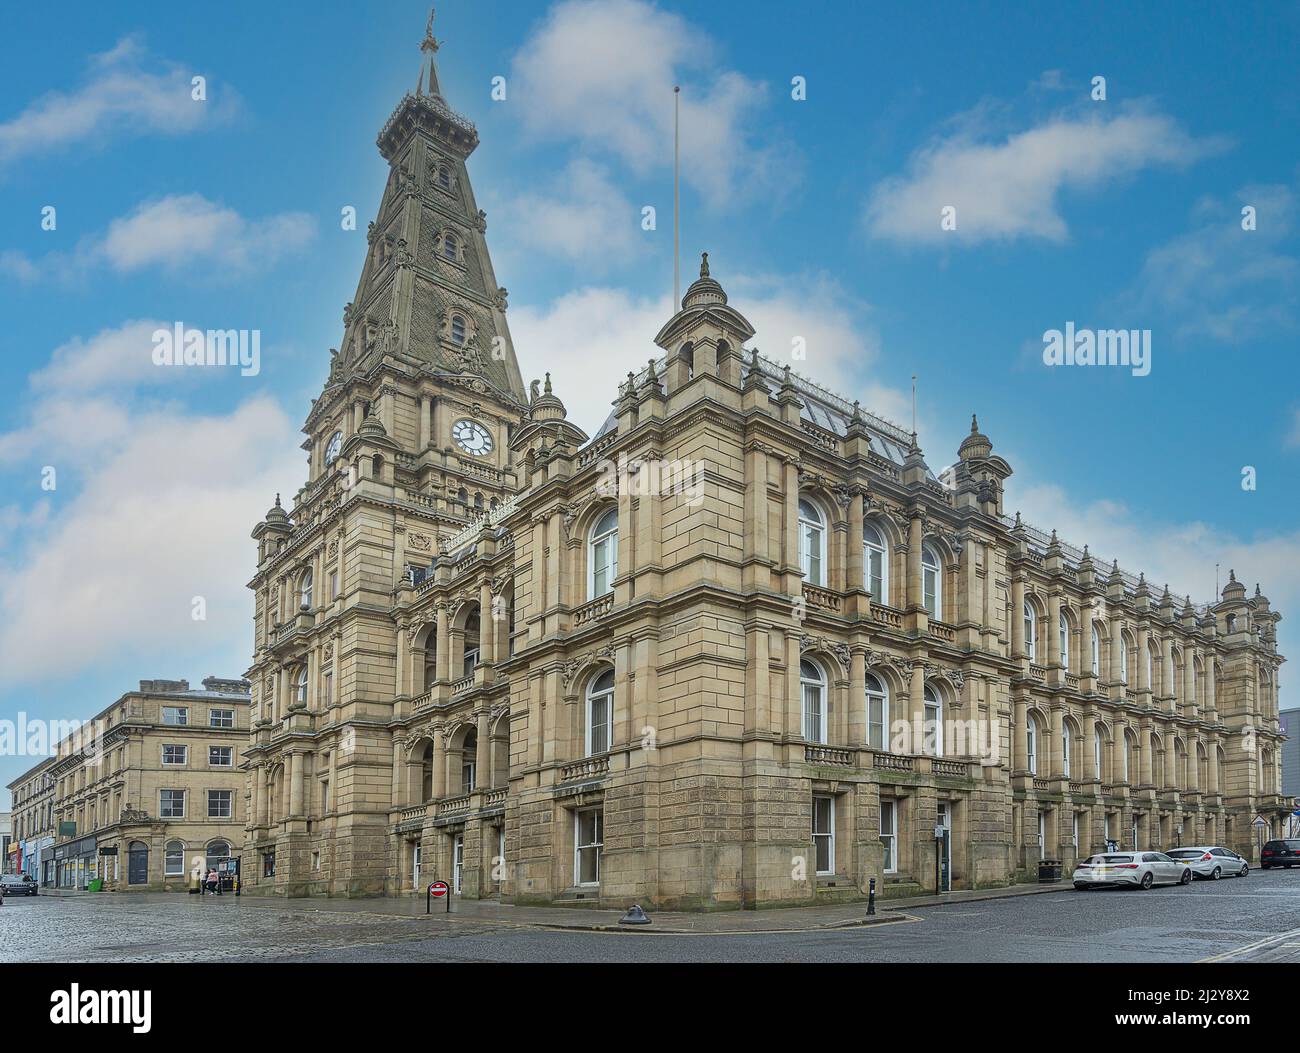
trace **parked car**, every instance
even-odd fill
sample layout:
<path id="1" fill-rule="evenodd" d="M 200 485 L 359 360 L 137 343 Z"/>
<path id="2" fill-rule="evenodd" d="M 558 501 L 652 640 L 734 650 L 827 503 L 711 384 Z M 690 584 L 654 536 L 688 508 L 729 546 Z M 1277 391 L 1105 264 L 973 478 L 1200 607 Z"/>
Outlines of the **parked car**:
<path id="1" fill-rule="evenodd" d="M 1124 853 L 1108 853 L 1091 856 L 1079 863 L 1071 878 L 1077 891 L 1096 886 L 1136 887 L 1146 890 L 1157 884 L 1190 884 L 1193 873 L 1188 866 L 1161 852 L 1151 851 Z"/>
<path id="2" fill-rule="evenodd" d="M 1270 840 L 1264 844 L 1261 854 L 1260 869 L 1268 869 L 1274 866 L 1289 868 L 1294 865 L 1300 865 L 1300 839 L 1287 839 L 1285 840 Z"/>
<path id="3" fill-rule="evenodd" d="M 1188 866 L 1195 878 L 1217 880 L 1223 876 L 1244 877 L 1249 873 L 1248 861 L 1234 852 L 1225 848 L 1215 846 L 1197 847 L 1193 846 L 1169 850 L 1166 854 Z"/>
<path id="4" fill-rule="evenodd" d="M 16 895 L 34 896 L 38 895 L 38 883 L 22 874 L 0 875 L 0 897 Z"/>

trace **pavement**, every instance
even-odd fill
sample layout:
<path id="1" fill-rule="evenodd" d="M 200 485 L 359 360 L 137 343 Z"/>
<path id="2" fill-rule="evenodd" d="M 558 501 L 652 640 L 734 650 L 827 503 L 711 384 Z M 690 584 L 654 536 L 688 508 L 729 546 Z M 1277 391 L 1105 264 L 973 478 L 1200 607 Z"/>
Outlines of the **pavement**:
<path id="1" fill-rule="evenodd" d="M 1027 886 L 888 902 L 873 923 L 864 925 L 864 905 L 691 915 L 656 913 L 652 925 L 631 930 L 617 926 L 618 912 L 571 908 L 513 907 L 489 901 L 454 903 L 452 913 L 424 915 L 424 899 L 296 900 L 125 893 L 8 899 L 0 913 L 0 952 L 6 960 L 74 962 L 652 962 L 1252 962 L 1300 960 L 1300 871 L 1255 872 L 1248 877 L 1142 891 L 1104 890 L 1076 893 L 1067 886 Z"/>
<path id="2" fill-rule="evenodd" d="M 494 900 L 452 900 L 450 914 L 461 920 L 575 931 L 675 934 L 736 934 L 754 932 L 797 932 L 884 924 L 905 920 L 909 908 L 930 907 L 1072 890 L 1070 881 L 1054 883 L 1030 884 L 877 901 L 875 915 L 868 915 L 866 901 L 837 905 L 703 912 L 648 911 L 649 925 L 621 925 L 625 911 L 551 906 L 519 906 Z M 427 908 L 424 895 L 414 896 L 287 900 L 263 896 L 236 897 L 244 904 L 258 909 L 300 905 L 302 909 L 400 917 L 423 917 Z M 175 893 L 93 893 L 69 890 L 48 890 L 41 895 L 71 898 L 128 898 L 145 902 L 167 903 L 186 896 Z M 446 901 L 432 903 L 432 914 L 447 914 Z"/>

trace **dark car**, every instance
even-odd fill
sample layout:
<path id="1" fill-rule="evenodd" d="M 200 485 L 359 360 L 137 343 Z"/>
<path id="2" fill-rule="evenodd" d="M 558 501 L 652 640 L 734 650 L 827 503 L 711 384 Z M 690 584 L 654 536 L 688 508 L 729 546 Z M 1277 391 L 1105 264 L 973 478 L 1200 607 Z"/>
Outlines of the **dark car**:
<path id="1" fill-rule="evenodd" d="M 1264 844 L 1261 855 L 1261 869 L 1267 869 L 1276 866 L 1289 868 L 1295 865 L 1300 865 L 1300 839 L 1287 839 L 1285 840 L 1270 840 Z"/>
<path id="2" fill-rule="evenodd" d="M 37 882 L 21 874 L 0 875 L 0 896 L 8 896 L 19 895 L 34 896 L 38 895 L 38 886 Z"/>

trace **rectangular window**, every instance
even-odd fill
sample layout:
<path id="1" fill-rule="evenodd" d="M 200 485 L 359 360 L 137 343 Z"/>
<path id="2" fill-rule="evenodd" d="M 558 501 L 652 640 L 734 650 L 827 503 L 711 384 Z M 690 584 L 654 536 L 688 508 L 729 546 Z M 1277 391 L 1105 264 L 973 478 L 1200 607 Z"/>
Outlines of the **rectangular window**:
<path id="1" fill-rule="evenodd" d="M 890 800 L 882 800 L 880 812 L 880 838 L 883 848 L 883 872 L 888 873 L 897 873 L 897 802 Z"/>
<path id="2" fill-rule="evenodd" d="M 184 851 L 183 846 L 177 843 L 170 843 L 166 846 L 165 855 L 165 876 L 181 876 L 184 872 Z"/>
<path id="3" fill-rule="evenodd" d="M 231 818 L 233 807 L 233 790 L 208 790 L 208 818 Z"/>
<path id="4" fill-rule="evenodd" d="M 469 676 L 473 673 L 479 662 L 480 650 L 476 647 L 474 648 L 467 648 L 464 653 L 463 670 L 463 676 Z"/>
<path id="5" fill-rule="evenodd" d="M 923 603 L 929 617 L 934 620 L 940 620 L 937 601 L 937 587 L 938 575 L 936 570 L 927 568 L 923 570 Z"/>
<path id="6" fill-rule="evenodd" d="M 834 798 L 827 796 L 813 796 L 813 837 L 815 849 L 816 874 L 834 874 L 835 864 L 834 837 Z"/>
<path id="7" fill-rule="evenodd" d="M 337 570 L 332 570 L 329 575 L 330 595 L 331 600 L 336 599 L 339 594 L 339 578 Z"/>
<path id="8" fill-rule="evenodd" d="M 186 745 L 173 745 L 163 744 L 162 749 L 162 766 L 183 766 L 187 763 L 188 749 Z"/>
<path id="9" fill-rule="evenodd" d="M 185 791 L 178 789 L 161 789 L 160 794 L 160 805 L 159 814 L 161 818 L 183 818 L 185 814 Z"/>
<path id="10" fill-rule="evenodd" d="M 263 854 L 263 876 L 267 878 L 273 878 L 275 875 L 275 853 L 272 851 Z"/>
<path id="11" fill-rule="evenodd" d="M 476 783 L 476 764 L 472 754 L 466 759 L 462 761 L 462 793 L 470 793 L 475 789 Z"/>
<path id="12" fill-rule="evenodd" d="M 217 728 L 233 728 L 235 712 L 233 709 L 214 709 L 209 710 L 210 726 Z"/>
<path id="13" fill-rule="evenodd" d="M 885 605 L 886 601 L 883 592 L 883 562 L 884 554 L 879 550 L 872 548 L 866 548 L 868 590 L 874 603 Z"/>
<path id="14" fill-rule="evenodd" d="M 325 707 L 332 705 L 333 697 L 332 687 L 333 683 L 333 677 L 332 670 L 328 670 L 324 672 L 323 680 L 322 705 Z"/>
<path id="15" fill-rule="evenodd" d="M 315 871 L 319 871 L 321 867 L 320 856 L 320 850 L 316 850 L 312 852 L 311 859 L 311 869 Z"/>
<path id="16" fill-rule="evenodd" d="M 227 746 L 209 746 L 209 765 L 213 767 L 233 767 L 233 747 Z"/>
<path id="17" fill-rule="evenodd" d="M 885 699 L 883 695 L 869 693 L 867 697 L 868 709 L 868 738 L 870 747 L 877 750 L 886 750 L 885 707 Z"/>
<path id="18" fill-rule="evenodd" d="M 1074 813 L 1072 819 L 1072 843 L 1077 855 L 1079 844 L 1079 820 L 1078 813 Z"/>
<path id="19" fill-rule="evenodd" d="M 575 814 L 575 885 L 598 885 L 600 880 L 600 858 L 603 845 L 603 812 L 598 808 L 578 810 Z"/>
<path id="20" fill-rule="evenodd" d="M 330 807 L 330 803 L 329 794 L 330 784 L 328 779 L 323 779 L 320 783 L 321 809 L 321 815 L 328 814 Z"/>
<path id="21" fill-rule="evenodd" d="M 422 847 L 420 843 L 413 845 L 412 862 L 413 888 L 417 889 L 421 888 L 421 861 Z"/>
<path id="22" fill-rule="evenodd" d="M 454 839 L 453 848 L 453 889 L 456 894 L 460 894 L 462 889 L 462 877 L 464 861 L 464 838 L 462 834 L 457 834 Z"/>
<path id="23" fill-rule="evenodd" d="M 164 725 L 181 726 L 188 725 L 188 709 L 184 707 L 176 707 L 164 706 L 162 709 L 162 721 Z"/>
<path id="24" fill-rule="evenodd" d="M 822 743 L 821 708 L 822 686 L 813 684 L 804 684 L 803 688 L 804 696 L 804 736 L 807 741 L 814 743 Z"/>

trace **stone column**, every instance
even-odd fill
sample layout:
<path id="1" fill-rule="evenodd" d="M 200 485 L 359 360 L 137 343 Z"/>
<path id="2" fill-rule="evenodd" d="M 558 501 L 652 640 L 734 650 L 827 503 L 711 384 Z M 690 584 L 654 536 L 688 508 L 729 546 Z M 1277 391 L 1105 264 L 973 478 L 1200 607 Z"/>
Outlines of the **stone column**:
<path id="1" fill-rule="evenodd" d="M 909 718 L 911 723 L 912 753 L 918 754 L 922 753 L 925 739 L 924 712 L 924 688 L 925 684 L 924 663 L 919 659 L 912 662 L 909 690 Z"/>
<path id="2" fill-rule="evenodd" d="M 1199 704 L 1195 680 L 1195 673 L 1197 657 L 1197 652 L 1189 646 L 1184 648 L 1183 689 L 1183 705 L 1184 713 L 1194 719 L 1198 716 Z"/>
<path id="3" fill-rule="evenodd" d="M 1161 636 L 1162 690 L 1168 699 L 1168 711 L 1172 713 L 1177 712 L 1177 702 L 1176 677 L 1173 653 L 1173 641 L 1172 634 L 1167 631 Z"/>
<path id="4" fill-rule="evenodd" d="M 798 528 L 799 469 L 797 460 L 792 458 L 785 461 L 783 466 L 784 506 L 783 554 L 786 567 L 797 573 L 800 566 Z"/>
<path id="5" fill-rule="evenodd" d="M 1084 758 L 1081 770 L 1084 781 L 1101 781 L 1102 775 L 1097 766 L 1096 735 L 1097 725 L 1095 709 L 1090 705 L 1085 712 L 1084 723 Z"/>
<path id="6" fill-rule="evenodd" d="M 440 602 L 436 609 L 436 640 L 435 663 L 435 677 L 438 682 L 446 682 L 449 678 L 450 644 L 450 618 L 448 606 L 445 602 Z"/>
<path id="7" fill-rule="evenodd" d="M 1148 629 L 1145 622 L 1138 623 L 1136 635 L 1137 639 L 1137 671 L 1130 669 L 1130 676 L 1136 671 L 1137 681 L 1137 688 L 1139 695 L 1144 693 L 1147 697 L 1139 700 L 1145 702 L 1149 702 L 1152 689 L 1148 673 L 1150 664 L 1149 659 L 1150 654 Z"/>
<path id="8" fill-rule="evenodd" d="M 845 744 L 849 746 L 866 745 L 868 740 L 868 718 L 865 688 L 866 669 L 864 652 L 860 649 L 853 649 L 850 655 Z M 860 501 L 855 499 L 855 503 L 860 508 Z M 888 735 L 887 727 L 883 734 Z"/>
<path id="9" fill-rule="evenodd" d="M 1024 619 L 1025 595 L 1025 580 L 1023 571 L 1017 569 L 1012 572 L 1011 592 L 1012 596 L 1011 627 L 1011 657 L 1016 660 L 1024 659 L 1027 654 L 1027 642 L 1025 638 Z"/>
<path id="10" fill-rule="evenodd" d="M 1152 784 L 1153 774 L 1152 770 L 1153 750 L 1151 720 L 1144 718 L 1140 723 L 1139 736 L 1140 762 L 1139 763 L 1140 773 L 1139 777 L 1142 785 L 1148 786 Z"/>
<path id="11" fill-rule="evenodd" d="M 289 814 L 293 817 L 301 817 L 304 813 L 304 754 L 300 751 L 296 750 L 290 753 L 290 797 Z"/>
<path id="12" fill-rule="evenodd" d="M 1064 753 L 1064 703 L 1057 702 L 1051 709 L 1051 727 L 1052 743 L 1050 752 L 1052 777 L 1065 778 Z"/>
<path id="13" fill-rule="evenodd" d="M 1205 666 L 1206 670 L 1204 711 L 1206 720 L 1212 723 L 1217 721 L 1217 687 L 1214 672 L 1214 656 L 1212 652 L 1205 655 Z"/>
<path id="14" fill-rule="evenodd" d="M 906 564 L 907 603 L 909 611 L 920 609 L 923 603 L 923 594 L 921 565 L 923 541 L 923 520 L 918 511 L 914 511 L 909 520 L 908 549 Z"/>
<path id="15" fill-rule="evenodd" d="M 862 496 L 854 492 L 850 498 L 848 509 L 848 524 L 846 540 L 846 590 L 866 589 L 864 561 L 863 532 L 864 517 Z"/>
<path id="16" fill-rule="evenodd" d="M 1024 695 L 1013 699 L 1013 707 L 1015 724 L 1013 742 L 1013 771 L 1018 772 L 1028 771 L 1028 700 Z"/>
<path id="17" fill-rule="evenodd" d="M 250 770 L 252 789 L 252 805 L 253 825 L 259 827 L 265 827 L 267 823 L 266 809 L 267 797 L 265 790 L 265 767 L 259 763 Z"/>
<path id="18" fill-rule="evenodd" d="M 485 706 L 478 712 L 475 766 L 475 778 L 476 788 L 490 788 L 491 745 L 488 708 Z"/>
<path id="19" fill-rule="evenodd" d="M 495 624 L 490 581 L 485 578 L 480 584 L 479 591 L 480 617 L 479 648 L 480 648 L 480 664 L 490 664 L 496 661 L 495 634 Z"/>
<path id="20" fill-rule="evenodd" d="M 1125 647 L 1122 630 L 1122 621 L 1116 613 L 1109 618 L 1108 641 L 1109 679 L 1111 686 L 1107 696 L 1114 700 L 1123 700 L 1125 696 L 1125 685 L 1121 684 L 1123 668 L 1123 655 Z"/>
<path id="21" fill-rule="evenodd" d="M 434 731 L 433 745 L 431 783 L 431 793 L 436 798 L 447 795 L 447 784 L 446 741 L 444 727 L 440 725 Z M 422 797 L 422 790 L 416 795 Z"/>

